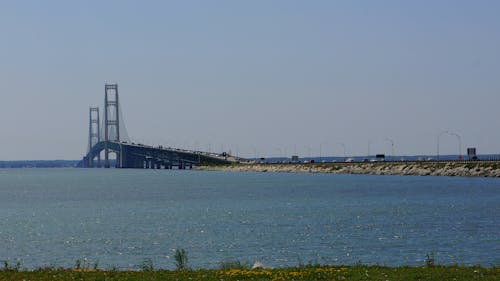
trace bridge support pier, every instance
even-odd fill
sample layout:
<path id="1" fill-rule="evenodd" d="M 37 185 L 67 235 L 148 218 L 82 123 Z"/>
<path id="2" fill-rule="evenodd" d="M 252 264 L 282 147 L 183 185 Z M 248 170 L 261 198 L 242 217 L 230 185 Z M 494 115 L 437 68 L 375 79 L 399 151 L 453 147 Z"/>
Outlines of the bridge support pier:
<path id="1" fill-rule="evenodd" d="M 105 147 L 105 155 L 104 164 L 104 168 L 110 168 L 109 157 L 109 150 L 106 144 Z"/>
<path id="2" fill-rule="evenodd" d="M 86 156 L 83 161 L 84 161 L 84 163 L 85 167 L 90 168 L 100 167 L 100 158 L 97 159 L 97 163 L 95 158 L 92 158 L 88 156 Z"/>
<path id="3" fill-rule="evenodd" d="M 89 156 L 85 156 L 82 160 L 84 168 L 85 167 L 86 168 L 90 168 L 91 166 L 91 161 Z"/>
<path id="4" fill-rule="evenodd" d="M 116 152 L 116 160 L 115 167 L 118 168 L 122 168 L 122 164 L 121 153 L 117 152 Z"/>
<path id="5" fill-rule="evenodd" d="M 146 161 L 142 158 L 135 158 L 134 161 L 133 167 L 136 168 L 144 169 L 144 161 Z"/>

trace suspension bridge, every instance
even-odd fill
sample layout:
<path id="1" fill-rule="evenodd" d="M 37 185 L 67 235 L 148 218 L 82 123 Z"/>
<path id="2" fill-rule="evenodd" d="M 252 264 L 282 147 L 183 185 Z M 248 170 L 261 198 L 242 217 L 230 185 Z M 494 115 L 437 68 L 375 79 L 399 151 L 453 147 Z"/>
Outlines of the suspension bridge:
<path id="1" fill-rule="evenodd" d="M 245 159 L 243 159 L 229 155 L 223 152 L 219 153 L 196 151 L 159 146 L 150 146 L 132 142 L 130 140 L 124 123 L 119 100 L 118 88 L 118 84 L 105 84 L 104 114 L 104 119 L 100 120 L 100 112 L 98 107 L 90 107 L 89 112 L 89 125 L 88 146 L 87 153 L 81 162 L 81 166 L 89 168 L 94 167 L 99 167 L 110 168 L 112 162 L 116 168 L 162 169 L 170 169 L 174 168 L 182 169 L 191 168 L 195 165 L 206 164 L 226 164 L 239 162 Z M 110 160 L 110 153 L 115 155 L 114 162 Z"/>

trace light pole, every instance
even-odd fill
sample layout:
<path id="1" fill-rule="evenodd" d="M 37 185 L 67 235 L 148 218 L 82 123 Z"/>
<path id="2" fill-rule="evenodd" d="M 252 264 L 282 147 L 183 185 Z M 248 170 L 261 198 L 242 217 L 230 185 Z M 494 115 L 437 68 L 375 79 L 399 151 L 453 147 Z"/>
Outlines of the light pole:
<path id="1" fill-rule="evenodd" d="M 368 152 L 367 158 L 371 157 L 370 156 L 370 151 L 371 141 L 368 141 L 368 145 L 367 150 L 368 148 L 367 154 Z"/>
<path id="2" fill-rule="evenodd" d="M 320 162 L 324 162 L 323 161 L 322 157 L 323 159 L 322 155 L 323 156 L 322 150 L 323 152 L 323 147 L 324 145 L 327 149 L 328 152 L 328 147 L 329 143 L 326 141 L 324 142 L 320 142 L 319 147 L 320 145 L 319 149 L 320 147 Z"/>
<path id="3" fill-rule="evenodd" d="M 437 135 L 437 159 L 439 162 L 440 158 L 440 152 L 439 154 L 440 146 L 440 136 L 446 133 L 449 133 L 446 131 L 442 131 L 441 133 Z"/>
<path id="4" fill-rule="evenodd" d="M 391 156 L 395 157 L 393 156 L 395 156 L 394 151 L 394 141 L 392 139 L 388 138 L 385 139 L 385 140 L 390 142 L 391 144 Z"/>
<path id="5" fill-rule="evenodd" d="M 281 161 L 282 155 L 282 151 L 281 147 L 276 147 L 276 150 L 280 151 L 279 152 L 279 156 Z"/>
<path id="6" fill-rule="evenodd" d="M 319 146 L 319 161 L 321 164 L 322 160 L 322 143 L 320 143 Z"/>
<path id="7" fill-rule="evenodd" d="M 345 163 L 346 159 L 346 145 L 343 143 L 339 143 L 343 148 L 343 154 L 344 160 L 343 160 Z"/>
<path id="8" fill-rule="evenodd" d="M 452 132 L 447 132 L 449 135 L 456 136 L 458 140 L 458 147 L 459 149 L 458 160 L 462 160 L 462 151 L 461 136 L 459 134 Z"/>
<path id="9" fill-rule="evenodd" d="M 308 152 L 308 155 L 310 161 L 311 159 L 311 147 L 309 146 L 304 146 L 305 148 Z"/>
<path id="10" fill-rule="evenodd" d="M 319 145 L 319 157 L 320 157 L 319 161 L 320 163 L 324 160 L 322 158 L 323 154 L 322 152 L 323 150 L 323 145 L 327 145 L 327 143 L 325 142 L 321 142 Z"/>

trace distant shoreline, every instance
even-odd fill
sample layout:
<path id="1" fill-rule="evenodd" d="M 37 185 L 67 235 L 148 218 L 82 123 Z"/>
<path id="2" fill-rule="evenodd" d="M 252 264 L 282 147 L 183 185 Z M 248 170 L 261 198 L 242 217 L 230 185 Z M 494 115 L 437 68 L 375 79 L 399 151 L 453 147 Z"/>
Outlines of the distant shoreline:
<path id="1" fill-rule="evenodd" d="M 447 176 L 470 177 L 491 177 L 500 178 L 500 161 L 492 162 L 392 162 L 360 163 L 302 163 L 280 164 L 236 164 L 216 166 L 200 166 L 193 168 L 197 170 L 214 171 L 249 172 L 270 172 L 293 173 L 318 173 L 341 174 L 359 174 L 382 175 L 391 175 L 434 176 Z"/>
<path id="2" fill-rule="evenodd" d="M 2 160 L 0 163 L 0 168 L 4 169 L 13 168 L 69 168 L 76 167 L 81 160 Z"/>

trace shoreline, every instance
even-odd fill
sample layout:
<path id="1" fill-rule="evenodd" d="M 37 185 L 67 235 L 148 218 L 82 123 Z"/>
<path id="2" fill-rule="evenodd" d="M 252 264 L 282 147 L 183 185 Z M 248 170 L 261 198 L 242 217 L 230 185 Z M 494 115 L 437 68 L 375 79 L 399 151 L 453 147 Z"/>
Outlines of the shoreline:
<path id="1" fill-rule="evenodd" d="M 311 173 L 344 174 L 376 175 L 421 176 L 441 176 L 464 177 L 489 177 L 500 178 L 500 162 L 495 161 L 493 162 L 400 162 L 338 163 L 302 163 L 280 164 L 237 164 L 214 166 L 202 166 L 194 167 L 193 170 L 214 171 L 241 172 L 267 172 L 290 173 Z"/>

